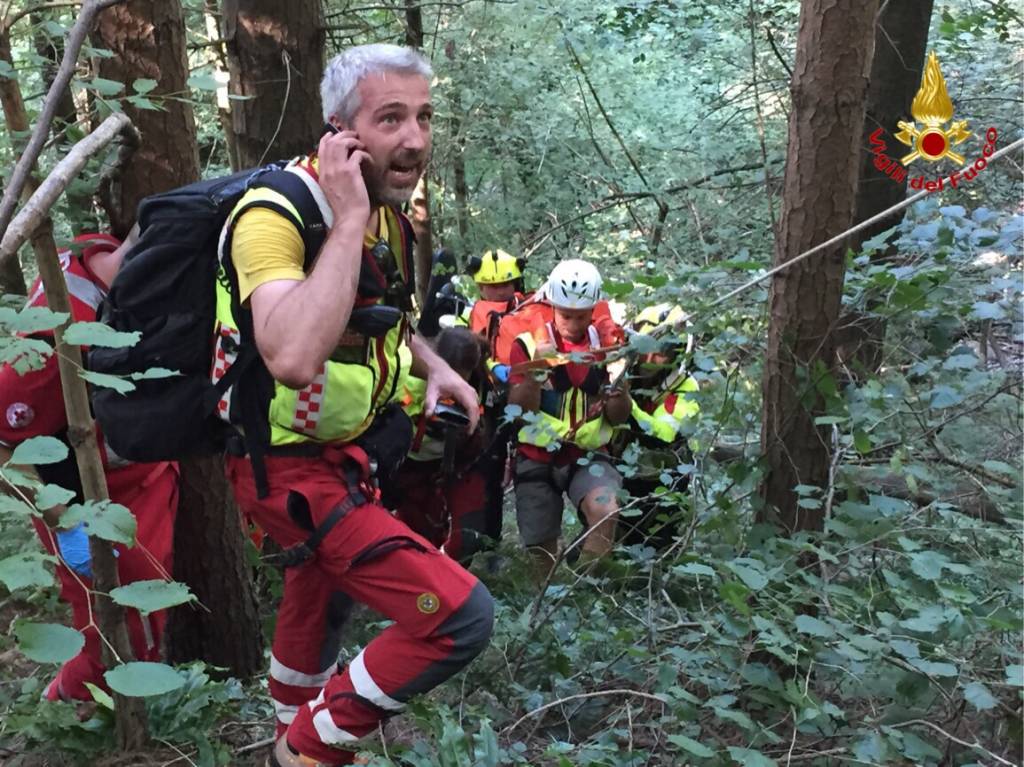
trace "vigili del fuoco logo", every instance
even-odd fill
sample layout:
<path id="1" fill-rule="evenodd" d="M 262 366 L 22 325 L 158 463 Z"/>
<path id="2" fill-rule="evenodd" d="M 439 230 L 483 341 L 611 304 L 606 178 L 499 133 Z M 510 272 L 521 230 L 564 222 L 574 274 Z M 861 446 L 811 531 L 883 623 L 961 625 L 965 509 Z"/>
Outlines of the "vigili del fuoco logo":
<path id="1" fill-rule="evenodd" d="M 988 159 L 994 152 L 998 135 L 994 126 L 987 129 L 981 155 L 969 164 L 964 155 L 954 149 L 973 134 L 967 128 L 967 120 L 953 121 L 954 111 L 936 54 L 931 51 L 925 66 L 921 85 L 910 107 L 914 121 L 899 121 L 895 139 L 913 150 L 897 160 L 886 154 L 887 148 L 882 128 L 876 129 L 869 138 L 876 168 L 900 185 L 907 180 L 907 167 L 919 160 L 934 164 L 947 159 L 961 168 L 935 178 L 919 175 L 910 178 L 910 188 L 918 190 L 939 191 L 947 187 L 957 188 L 959 184 L 970 182 L 987 167 Z"/>

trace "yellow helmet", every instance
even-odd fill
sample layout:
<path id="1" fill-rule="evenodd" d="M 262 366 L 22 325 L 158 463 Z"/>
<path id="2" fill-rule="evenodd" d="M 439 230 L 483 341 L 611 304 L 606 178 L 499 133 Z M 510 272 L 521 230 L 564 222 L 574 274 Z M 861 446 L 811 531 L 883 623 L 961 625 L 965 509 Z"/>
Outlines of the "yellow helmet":
<path id="1" fill-rule="evenodd" d="M 475 282 L 482 284 L 499 284 L 523 278 L 524 259 L 515 257 L 500 249 L 485 251 L 482 257 L 472 257 L 469 261 L 468 270 Z"/>
<path id="2" fill-rule="evenodd" d="M 681 307 L 665 303 L 655 305 L 647 308 L 638 313 L 632 322 L 633 329 L 641 334 L 649 331 L 658 325 L 667 324 L 677 325 L 682 323 L 686 316 Z"/>

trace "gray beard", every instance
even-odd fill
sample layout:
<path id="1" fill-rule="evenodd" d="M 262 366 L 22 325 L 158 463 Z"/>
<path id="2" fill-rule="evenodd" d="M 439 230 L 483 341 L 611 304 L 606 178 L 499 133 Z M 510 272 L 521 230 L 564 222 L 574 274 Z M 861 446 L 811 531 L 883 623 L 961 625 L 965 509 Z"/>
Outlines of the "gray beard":
<path id="1" fill-rule="evenodd" d="M 370 177 L 363 175 L 371 207 L 378 207 L 385 205 L 400 207 L 409 201 L 415 191 L 415 187 L 409 190 L 390 188 L 378 177 Z"/>

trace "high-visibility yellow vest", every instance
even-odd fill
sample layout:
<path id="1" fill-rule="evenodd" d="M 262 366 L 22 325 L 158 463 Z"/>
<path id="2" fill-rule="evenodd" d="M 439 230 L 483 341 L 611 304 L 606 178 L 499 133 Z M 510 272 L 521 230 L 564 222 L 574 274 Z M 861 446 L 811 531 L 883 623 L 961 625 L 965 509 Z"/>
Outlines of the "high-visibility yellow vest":
<path id="1" fill-rule="evenodd" d="M 564 365 L 552 369 L 544 388 L 555 394 L 551 405 L 545 407 L 542 394 L 542 408 L 535 413 L 523 415 L 527 422 L 518 432 L 519 442 L 545 448 L 565 441 L 587 450 L 599 449 L 608 443 L 615 431 L 602 412 L 593 418 L 586 418 L 591 405 L 595 404 L 599 396 L 600 388 L 607 380 L 607 375 L 603 367 L 594 366 L 581 387 L 572 387 Z M 532 332 L 519 334 L 516 341 L 523 344 L 530 358 L 534 358 L 537 342 Z M 595 326 L 588 326 L 588 341 L 592 349 L 602 348 L 600 336 Z M 548 322 L 543 328 L 553 344 L 555 339 L 552 325 Z"/>
<path id="2" fill-rule="evenodd" d="M 410 332 L 408 318 L 404 316 L 400 322 L 380 338 L 372 338 L 348 331 L 311 384 L 298 391 L 275 381 L 266 415 L 270 428 L 270 444 L 275 446 L 308 442 L 347 442 L 356 438 L 368 428 L 378 412 L 395 398 L 411 366 L 412 356 L 407 343 Z M 214 383 L 224 375 L 236 359 L 241 338 L 238 324 L 233 316 L 230 286 L 223 260 L 230 257 L 231 231 L 239 216 L 251 207 L 268 207 L 286 216 L 302 235 L 305 225 L 297 208 L 282 193 L 257 185 L 243 196 L 228 218 L 221 244 L 221 266 L 216 292 L 215 354 L 211 374 Z M 379 211 L 386 219 L 387 242 L 395 256 L 397 268 L 407 286 L 413 283 L 411 226 L 397 210 L 386 206 Z M 294 162 L 285 169 L 301 177 L 315 199 L 328 230 L 333 220 L 333 214 L 318 184 L 302 162 Z M 364 287 L 375 279 L 373 256 L 364 248 L 356 306 L 383 302 L 383 291 L 375 300 Z M 238 424 L 241 418 L 232 409 L 233 386 L 227 390 L 218 405 L 218 414 L 224 420 Z M 316 254 L 307 254 L 307 265 Z"/>
<path id="3" fill-rule="evenodd" d="M 699 385 L 693 377 L 684 377 L 661 391 L 652 399 L 645 402 L 640 394 L 633 395 L 631 417 L 643 432 L 667 444 L 675 443 L 681 429 L 687 420 L 695 418 L 699 415 L 700 409 L 699 404 L 686 395 L 699 391 Z"/>

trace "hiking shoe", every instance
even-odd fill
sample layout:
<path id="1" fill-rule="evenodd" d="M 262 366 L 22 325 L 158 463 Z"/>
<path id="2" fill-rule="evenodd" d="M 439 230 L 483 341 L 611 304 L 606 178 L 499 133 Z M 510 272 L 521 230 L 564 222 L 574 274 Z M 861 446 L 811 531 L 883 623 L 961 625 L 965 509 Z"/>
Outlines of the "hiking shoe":
<path id="1" fill-rule="evenodd" d="M 273 750 L 266 763 L 266 767 L 343 767 L 342 763 L 330 764 L 318 761 L 311 757 L 307 757 L 297 753 L 288 744 L 285 736 L 281 736 L 277 741 Z M 350 764 L 363 765 L 368 764 L 364 759 L 355 758 Z"/>

